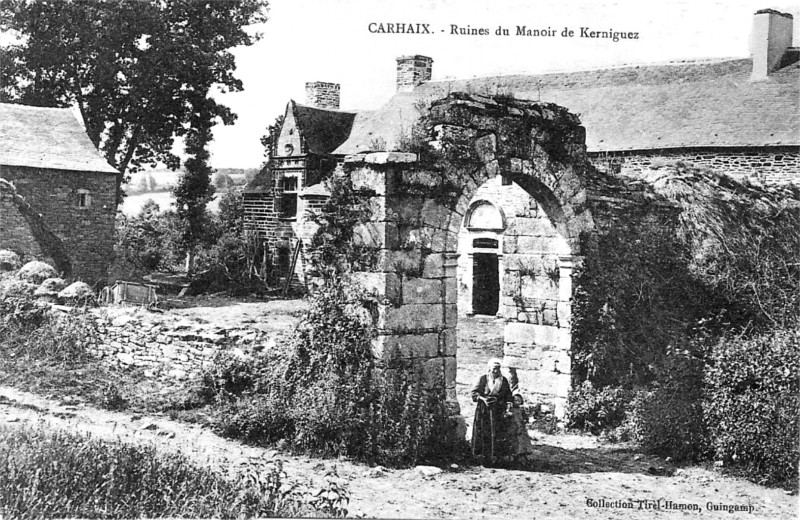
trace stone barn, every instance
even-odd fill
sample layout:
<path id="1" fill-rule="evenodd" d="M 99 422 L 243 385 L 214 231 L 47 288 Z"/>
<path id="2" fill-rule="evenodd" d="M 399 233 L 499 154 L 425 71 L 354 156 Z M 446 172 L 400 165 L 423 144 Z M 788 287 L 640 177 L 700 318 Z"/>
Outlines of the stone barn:
<path id="1" fill-rule="evenodd" d="M 36 258 L 44 259 L 51 263 L 66 277 L 101 284 L 105 283 L 113 253 L 116 206 L 115 179 L 118 172 L 105 161 L 88 137 L 82 124 L 70 109 L 36 107 L 0 103 L 0 225 L 0 248 L 15 251 L 25 261 Z"/>
<path id="2" fill-rule="evenodd" d="M 761 183 L 800 183 L 800 52 L 792 46 L 792 16 L 767 9 L 754 15 L 752 57 L 744 59 L 710 60 L 554 74 L 526 75 L 432 82 L 432 58 L 418 55 L 397 57 L 397 93 L 375 112 L 339 113 L 351 123 L 345 134 L 340 125 L 323 156 L 358 186 L 376 190 L 377 216 L 359 232 L 363 242 L 381 251 L 379 266 L 362 276 L 365 284 L 383 294 L 387 303 L 381 310 L 376 355 L 387 359 L 399 353 L 424 368 L 428 385 L 446 392 L 449 403 L 455 403 L 456 340 L 455 329 L 459 315 L 483 314 L 504 319 L 505 364 L 517 372 L 524 388 L 537 400 L 548 399 L 562 415 L 572 375 L 570 354 L 574 271 L 581 266 L 587 240 L 614 227 L 620 219 L 638 219 L 669 229 L 677 210 L 651 193 L 636 177 L 668 161 L 681 161 Z M 279 165 L 259 187 L 259 202 L 246 208 L 246 222 L 261 229 L 271 225 L 258 216 L 286 191 Z M 285 240 L 301 245 L 313 230 L 299 201 Z M 418 138 L 439 147 L 449 163 L 428 164 L 413 151 Z M 277 165 L 285 164 L 288 149 L 276 151 Z M 324 187 L 312 191 L 317 205 L 324 201 Z M 283 136 L 294 130 L 285 123 Z"/>

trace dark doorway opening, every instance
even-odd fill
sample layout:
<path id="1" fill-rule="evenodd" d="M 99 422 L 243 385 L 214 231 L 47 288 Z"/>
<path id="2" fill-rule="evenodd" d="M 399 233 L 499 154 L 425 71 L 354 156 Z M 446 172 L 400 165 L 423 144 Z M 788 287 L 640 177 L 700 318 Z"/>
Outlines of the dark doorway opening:
<path id="1" fill-rule="evenodd" d="M 473 258 L 473 311 L 475 314 L 492 315 L 496 315 L 498 310 L 500 286 L 499 279 L 498 258 L 497 254 L 485 253 L 474 253 Z"/>

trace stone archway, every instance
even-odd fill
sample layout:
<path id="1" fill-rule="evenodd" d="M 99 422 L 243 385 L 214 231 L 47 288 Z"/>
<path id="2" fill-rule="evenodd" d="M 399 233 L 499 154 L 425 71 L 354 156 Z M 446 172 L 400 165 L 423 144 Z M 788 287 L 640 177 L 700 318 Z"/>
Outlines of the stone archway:
<path id="1" fill-rule="evenodd" d="M 373 272 L 360 274 L 363 283 L 384 296 L 378 311 L 378 335 L 373 348 L 378 364 L 401 357 L 422 374 L 424 387 L 442 394 L 453 414 L 460 413 L 456 399 L 457 249 L 458 232 L 476 189 L 490 178 L 505 175 L 524 188 L 536 201 L 566 245 L 552 269 L 557 272 L 558 290 L 549 323 L 535 323 L 531 320 L 510 319 L 505 329 L 506 359 L 528 363 L 523 370 L 533 370 L 537 361 L 548 373 L 538 391 L 552 396 L 557 408 L 563 410 L 570 381 L 570 321 L 571 275 L 574 262 L 580 259 L 581 236 L 595 229 L 588 203 L 586 172 L 594 172 L 585 157 L 585 132 L 576 117 L 557 105 L 513 100 L 501 100 L 463 94 L 453 94 L 431 106 L 431 122 L 437 140 L 431 144 L 440 151 L 431 159 L 408 153 L 385 152 L 348 157 L 343 168 L 351 177 L 355 188 L 372 190 L 373 221 L 361 225 L 356 231 L 356 240 L 380 250 L 379 261 Z M 517 236 L 515 246 L 535 244 L 538 238 L 534 231 Z M 517 356 L 513 353 L 537 350 L 537 356 Z"/>

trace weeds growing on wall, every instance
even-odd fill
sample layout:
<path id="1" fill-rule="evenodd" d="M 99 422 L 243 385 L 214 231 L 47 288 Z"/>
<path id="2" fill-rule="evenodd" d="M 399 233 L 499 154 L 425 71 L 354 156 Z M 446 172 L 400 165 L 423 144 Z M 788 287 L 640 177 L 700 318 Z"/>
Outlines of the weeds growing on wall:
<path id="1" fill-rule="evenodd" d="M 345 273 L 353 271 L 369 271 L 377 265 L 378 251 L 372 244 L 361 240 L 355 240 L 356 234 L 363 224 L 369 222 L 372 212 L 368 199 L 375 193 L 369 190 L 359 190 L 355 189 L 349 176 L 335 175 L 329 179 L 328 185 L 331 195 L 320 212 L 310 213 L 310 218 L 318 227 L 308 246 L 313 271 L 327 283 L 332 283 Z"/>

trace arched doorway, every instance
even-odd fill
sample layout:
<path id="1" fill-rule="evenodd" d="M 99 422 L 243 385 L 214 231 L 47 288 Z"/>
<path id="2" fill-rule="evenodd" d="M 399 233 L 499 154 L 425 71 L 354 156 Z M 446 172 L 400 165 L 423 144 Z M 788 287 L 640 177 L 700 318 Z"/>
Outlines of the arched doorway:
<path id="1" fill-rule="evenodd" d="M 373 349 L 377 364 L 388 366 L 399 359 L 420 378 L 424 388 L 440 393 L 454 416 L 459 413 L 456 384 L 458 301 L 458 237 L 477 191 L 487 181 L 507 178 L 518 185 L 534 203 L 528 208 L 536 214 L 525 215 L 510 240 L 512 224 L 506 223 L 497 249 L 501 290 L 498 307 L 505 319 L 503 337 L 506 366 L 518 369 L 522 386 L 530 391 L 538 383 L 537 393 L 549 396 L 558 413 L 563 411 L 571 380 L 571 262 L 580 255 L 581 235 L 595 229 L 583 175 L 590 167 L 585 155 L 584 132 L 576 117 L 554 105 L 512 100 L 496 100 L 463 94 L 453 94 L 431 106 L 431 119 L 439 142 L 432 144 L 436 152 L 427 161 L 411 153 L 383 152 L 346 158 L 344 168 L 356 188 L 363 187 L 371 193 L 370 207 L 375 208 L 373 220 L 353 230 L 358 242 L 377 251 L 375 269 L 363 275 L 364 285 L 380 294 L 376 312 L 378 333 Z M 532 252 L 547 256 L 547 261 L 530 267 L 515 263 L 516 276 L 511 277 L 511 255 L 524 255 Z M 549 283 L 550 303 L 533 310 L 526 299 L 536 300 L 536 295 L 527 290 L 538 283 Z M 546 220 L 551 230 L 542 235 L 536 226 Z M 530 281 L 523 280 L 526 269 Z"/>

